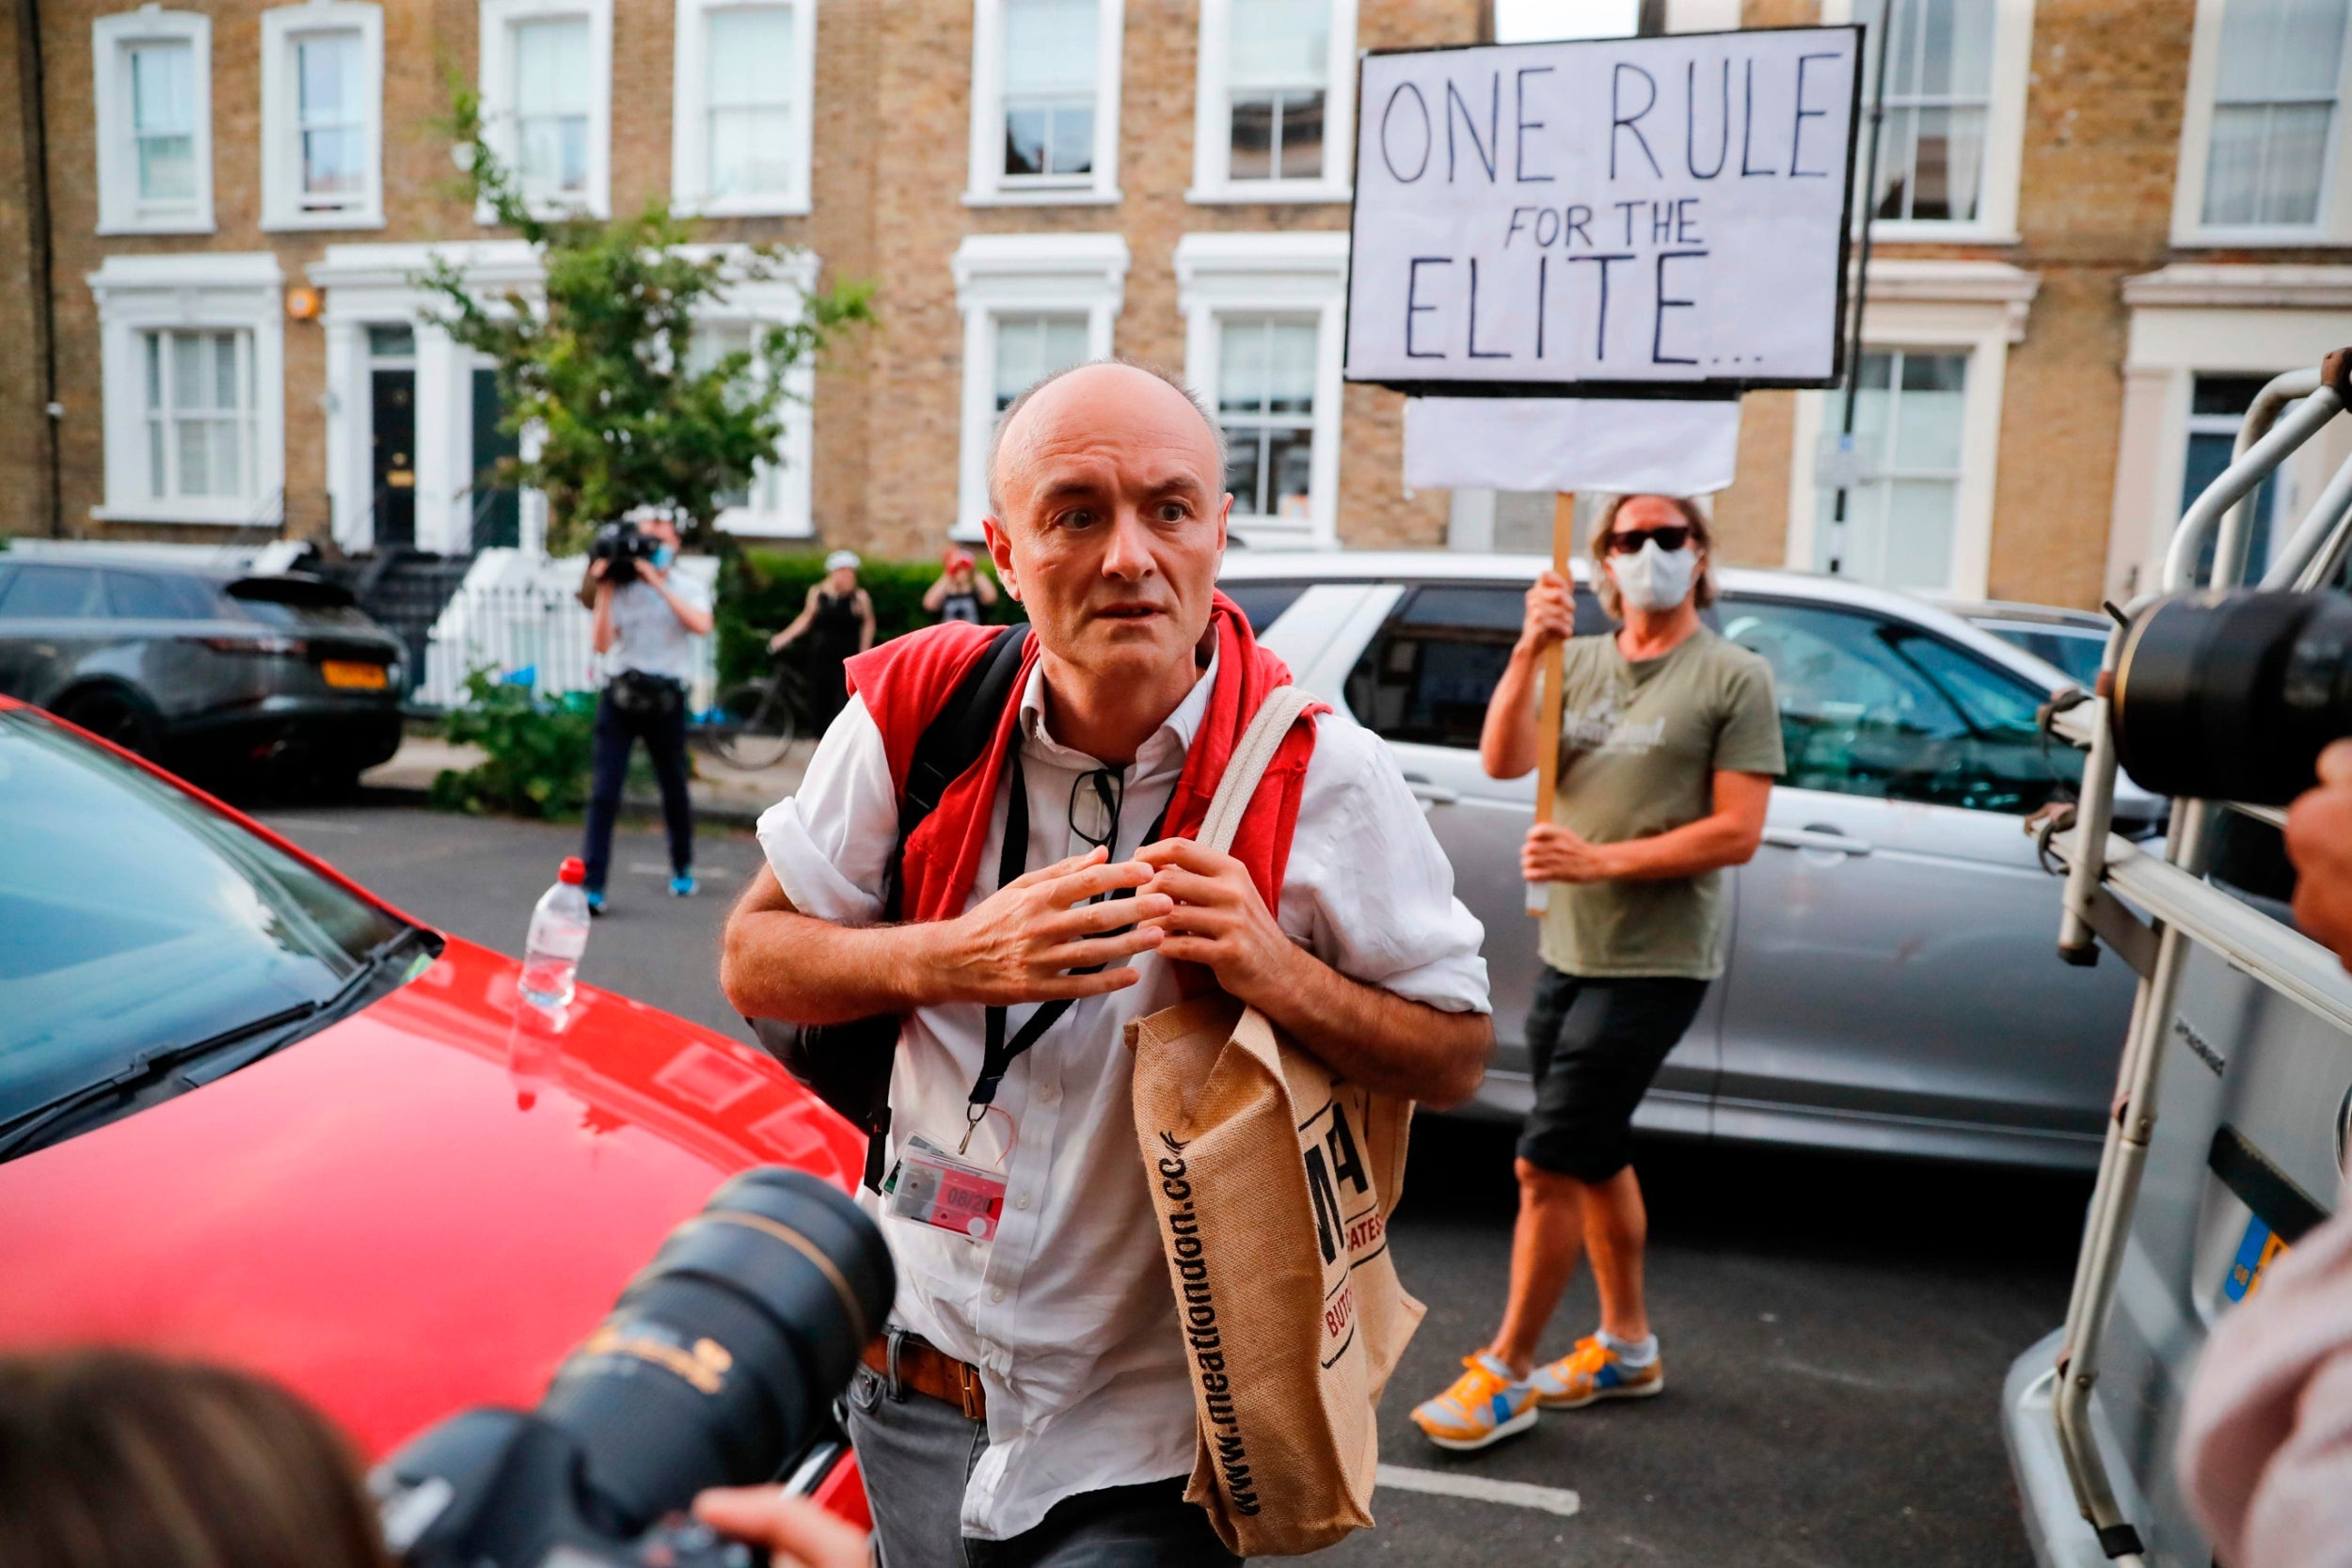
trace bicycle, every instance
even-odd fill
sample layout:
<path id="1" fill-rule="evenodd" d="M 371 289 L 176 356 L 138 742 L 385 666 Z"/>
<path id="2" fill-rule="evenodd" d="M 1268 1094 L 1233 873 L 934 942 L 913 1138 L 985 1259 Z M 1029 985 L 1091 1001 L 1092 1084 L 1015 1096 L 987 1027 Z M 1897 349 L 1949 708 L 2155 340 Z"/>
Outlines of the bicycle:
<path id="1" fill-rule="evenodd" d="M 739 684 L 719 694 L 711 716 L 695 728 L 704 744 L 718 757 L 740 770 L 758 770 L 780 762 L 797 737 L 814 731 L 805 676 L 796 663 L 779 655 L 772 658 L 769 674 L 763 679 Z"/>

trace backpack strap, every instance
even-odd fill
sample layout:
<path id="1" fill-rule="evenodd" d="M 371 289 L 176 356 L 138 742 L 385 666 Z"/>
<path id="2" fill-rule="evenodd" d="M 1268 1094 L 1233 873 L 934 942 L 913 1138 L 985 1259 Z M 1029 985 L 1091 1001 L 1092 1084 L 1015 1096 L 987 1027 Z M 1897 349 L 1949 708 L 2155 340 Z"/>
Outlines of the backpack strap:
<path id="1" fill-rule="evenodd" d="M 1317 700 L 1300 686 L 1294 684 L 1277 688 L 1267 695 L 1231 755 L 1212 799 L 1196 841 L 1218 852 L 1227 854 L 1264 774 L 1293 726 Z"/>
<path id="2" fill-rule="evenodd" d="M 1019 674 L 1030 629 L 1025 624 L 1004 627 L 958 683 L 919 736 L 900 793 L 897 834 L 883 872 L 882 921 L 902 919 L 904 857 L 909 838 L 934 811 L 947 787 L 982 757 L 992 740 Z M 879 1192 L 891 1118 L 888 1099 L 900 1019 L 881 1015 L 839 1024 L 802 1028 L 769 1020 L 746 1019 L 755 1037 L 793 1076 L 867 1135 L 864 1184 Z"/>
<path id="3" fill-rule="evenodd" d="M 900 799 L 897 837 L 884 871 L 882 921 L 888 924 L 902 919 L 904 853 L 911 836 L 934 811 L 947 788 L 980 758 L 992 740 L 1016 682 L 1031 628 L 1024 623 L 1004 627 L 960 680 L 942 707 L 921 733 L 910 761 Z"/>

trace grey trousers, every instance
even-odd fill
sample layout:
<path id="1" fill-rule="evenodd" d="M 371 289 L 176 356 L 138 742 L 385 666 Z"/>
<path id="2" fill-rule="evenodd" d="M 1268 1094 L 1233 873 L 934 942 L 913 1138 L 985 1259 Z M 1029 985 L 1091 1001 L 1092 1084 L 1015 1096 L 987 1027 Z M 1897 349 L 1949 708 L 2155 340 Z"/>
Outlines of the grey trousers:
<path id="1" fill-rule="evenodd" d="M 1229 1568 L 1239 1560 L 1224 1550 L 1200 1509 L 1183 1500 L 1183 1479 L 1082 1494 L 1058 1502 L 1037 1527 L 1008 1541 L 965 1539 L 959 1521 L 966 1480 L 988 1444 L 985 1423 L 968 1420 L 954 1407 L 920 1393 L 888 1389 L 882 1375 L 861 1366 L 847 1397 L 847 1422 L 875 1520 L 875 1542 L 882 1568 Z"/>

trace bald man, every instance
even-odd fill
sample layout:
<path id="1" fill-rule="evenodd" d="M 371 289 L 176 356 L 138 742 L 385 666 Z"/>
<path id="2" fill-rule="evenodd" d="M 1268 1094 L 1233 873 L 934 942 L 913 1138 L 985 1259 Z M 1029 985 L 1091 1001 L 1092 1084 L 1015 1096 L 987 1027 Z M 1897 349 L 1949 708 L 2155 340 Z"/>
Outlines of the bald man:
<path id="1" fill-rule="evenodd" d="M 1231 514 L 1220 432 L 1174 381 L 1140 366 L 1099 362 L 1049 377 L 1006 410 L 991 457 L 987 542 L 1002 582 L 1029 613 L 1035 643 L 1015 697 L 993 789 L 971 794 L 969 834 L 981 841 L 954 885 L 909 849 L 906 924 L 875 925 L 896 832 L 911 674 L 987 633 L 946 625 L 878 648 L 850 668 L 856 694 L 821 740 L 800 791 L 760 819 L 766 865 L 729 921 L 722 982 L 740 1012 L 809 1023 L 902 1014 L 890 1098 L 890 1162 L 903 1161 L 914 1136 L 955 1149 L 977 1117 L 969 1155 L 1004 1177 L 1003 1219 L 978 1242 L 860 1195 L 891 1241 L 900 1283 L 887 1351 L 852 1385 L 850 1419 L 886 1568 L 1097 1562 L 1189 1564 L 1231 1561 L 1182 1490 L 1195 1460 L 1195 1417 L 1184 1346 L 1136 1145 L 1123 1024 L 1180 1001 L 1175 959 L 1203 966 L 1352 1081 L 1442 1105 L 1464 1100 L 1479 1083 L 1492 1038 L 1479 924 L 1453 895 L 1451 870 L 1390 757 L 1365 731 L 1327 715 L 1314 724 L 1274 909 L 1244 862 L 1165 834 L 1215 787 L 1186 758 L 1234 737 L 1255 697 L 1289 677 L 1214 586 Z M 983 1112 L 973 1104 L 987 1049 L 1042 1015 L 1053 1022 L 1007 1069 Z M 1025 816 L 1025 832 L 1006 853 L 1008 813 Z"/>

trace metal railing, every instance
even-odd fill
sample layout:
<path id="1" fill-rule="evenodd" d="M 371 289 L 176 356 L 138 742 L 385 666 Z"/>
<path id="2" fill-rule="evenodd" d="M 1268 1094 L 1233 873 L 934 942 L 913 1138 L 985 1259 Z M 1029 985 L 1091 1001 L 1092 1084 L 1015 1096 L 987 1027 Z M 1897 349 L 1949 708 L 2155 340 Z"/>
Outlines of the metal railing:
<path id="1" fill-rule="evenodd" d="M 2159 1106 L 2160 1071 L 2190 943 L 2201 945 L 2297 1006 L 2341 1029 L 2352 1030 L 2352 978 L 2320 944 L 2221 891 L 2203 876 L 2211 824 L 2220 808 L 2275 823 L 2277 812 L 2228 802 L 2175 801 L 2161 859 L 2110 832 L 2117 760 L 2108 698 L 2125 632 L 2121 623 L 2109 636 L 2096 693 L 2068 730 L 2089 736 L 2090 752 L 2073 828 L 2049 835 L 2049 847 L 2068 867 L 2059 950 L 2073 963 L 2095 959 L 2094 933 L 2138 973 L 2139 982 L 2120 1066 L 2118 1093 L 2088 1214 L 2057 1370 L 2053 1406 L 2059 1449 L 2079 1506 L 2110 1560 L 2144 1568 L 2146 1544 L 2122 1509 L 2093 1433 L 2091 1401 Z M 2207 536 L 2217 531 L 2213 587 L 2237 587 L 2243 572 L 2249 498 L 2287 457 L 2344 410 L 2352 388 L 2352 349 L 2331 355 L 2320 370 L 2283 374 L 2265 386 L 2245 416 L 2231 466 L 2186 509 L 2169 546 L 2162 586 L 2167 594 L 2193 588 Z M 2265 575 L 2264 586 L 2313 585 L 2352 543 L 2352 462 L 2331 481 Z M 2127 608 L 2135 615 L 2160 595 L 2150 594 Z"/>
<path id="2" fill-rule="evenodd" d="M 427 636 L 424 673 L 415 697 L 423 705 L 447 708 L 463 704 L 465 679 L 472 670 L 487 667 L 511 683 L 531 685 L 540 695 L 551 697 L 577 690 L 594 689 L 598 683 L 598 660 L 593 646 L 593 618 L 575 594 L 549 585 L 548 584 L 462 586 L 439 612 Z"/>
<path id="3" fill-rule="evenodd" d="M 530 685 L 542 698 L 596 689 L 608 673 L 605 659 L 594 651 L 594 617 L 578 594 L 585 562 L 579 557 L 552 559 L 514 548 L 491 547 L 476 555 L 464 581 L 442 608 L 427 634 L 422 676 L 412 700 L 420 706 L 447 708 L 463 703 L 468 673 L 485 667 L 510 683 Z M 713 638 L 691 639 L 691 707 L 698 712 L 708 706 L 717 682 Z M 686 557 L 674 569 L 697 578 L 715 577 L 716 562 L 707 557 Z"/>

